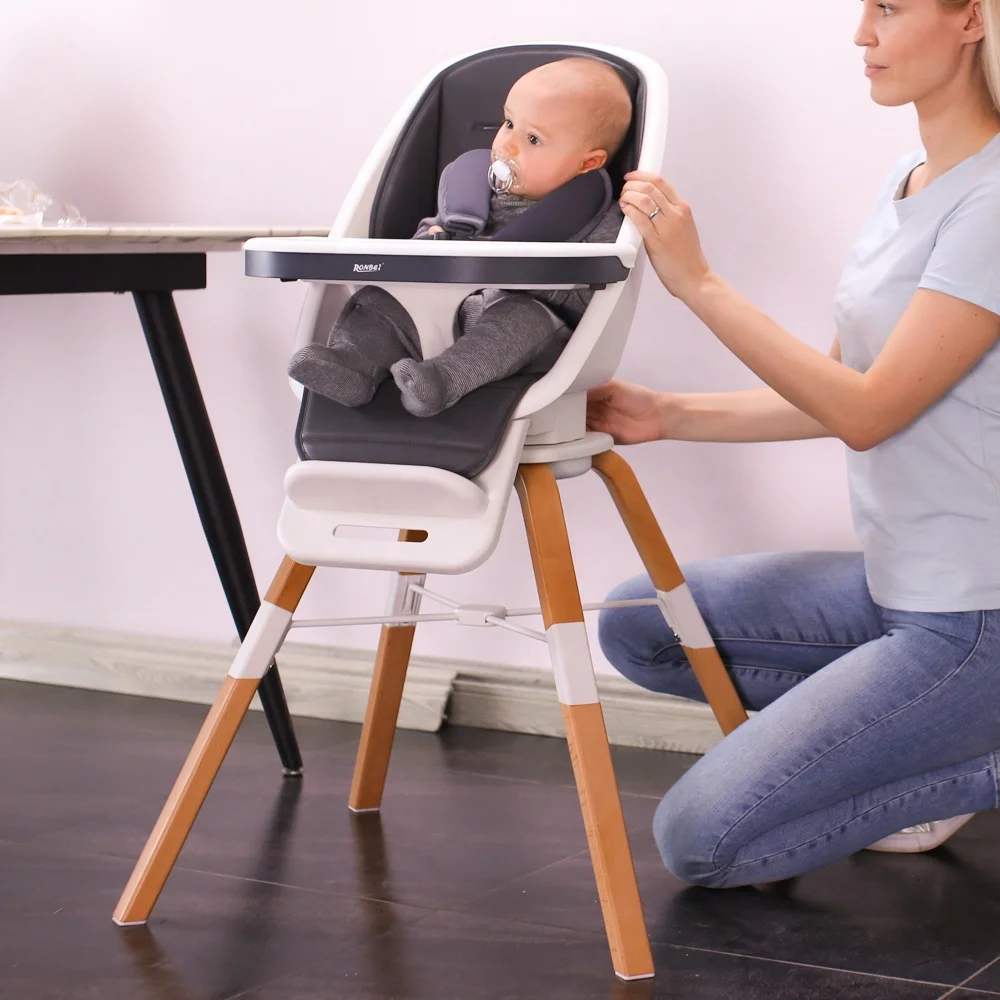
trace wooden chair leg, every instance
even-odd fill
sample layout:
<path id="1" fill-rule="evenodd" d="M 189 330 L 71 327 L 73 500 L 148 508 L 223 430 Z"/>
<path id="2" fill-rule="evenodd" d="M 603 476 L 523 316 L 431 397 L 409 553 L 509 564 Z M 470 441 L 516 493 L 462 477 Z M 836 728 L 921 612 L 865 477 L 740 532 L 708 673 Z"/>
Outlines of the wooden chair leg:
<path id="1" fill-rule="evenodd" d="M 648 979 L 655 972 L 603 715 L 599 700 L 576 575 L 557 483 L 551 470 L 546 465 L 525 465 L 520 467 L 517 482 L 560 702 L 615 972 L 621 980 Z"/>
<path id="2" fill-rule="evenodd" d="M 353 813 L 374 812 L 380 809 L 415 631 L 415 626 L 391 626 L 382 629 L 349 799 L 349 808 Z"/>
<path id="3" fill-rule="evenodd" d="M 283 641 L 295 610 L 315 568 L 297 564 L 286 557 L 276 575 L 193 746 L 112 916 L 116 925 L 129 926 L 146 922 L 172 869 L 264 674 Z"/>
<path id="4" fill-rule="evenodd" d="M 375 812 L 380 810 L 416 626 L 386 626 L 382 628 L 349 798 L 349 809 L 354 813 Z M 394 584 L 395 589 L 391 596 L 389 614 L 394 616 L 419 610 L 419 599 L 406 590 L 407 581 L 423 583 L 423 578 L 413 574 L 399 574 Z M 410 540 L 414 533 L 404 529 L 400 534 L 401 541 Z"/>
<path id="5" fill-rule="evenodd" d="M 659 595 L 664 616 L 680 640 L 697 679 L 724 733 L 728 734 L 747 719 L 747 714 L 691 594 L 690 590 L 632 469 L 620 455 L 610 451 L 593 458 L 593 466 L 607 486 Z"/>

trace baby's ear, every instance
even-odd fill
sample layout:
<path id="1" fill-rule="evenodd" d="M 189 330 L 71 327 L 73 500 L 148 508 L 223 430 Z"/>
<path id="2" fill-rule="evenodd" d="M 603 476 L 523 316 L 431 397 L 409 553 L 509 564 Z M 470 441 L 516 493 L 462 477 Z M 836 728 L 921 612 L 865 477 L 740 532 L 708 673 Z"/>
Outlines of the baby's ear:
<path id="1" fill-rule="evenodd" d="M 606 164 L 608 160 L 607 150 L 597 149 L 586 153 L 580 169 L 580 173 L 584 173 L 603 168 Z"/>

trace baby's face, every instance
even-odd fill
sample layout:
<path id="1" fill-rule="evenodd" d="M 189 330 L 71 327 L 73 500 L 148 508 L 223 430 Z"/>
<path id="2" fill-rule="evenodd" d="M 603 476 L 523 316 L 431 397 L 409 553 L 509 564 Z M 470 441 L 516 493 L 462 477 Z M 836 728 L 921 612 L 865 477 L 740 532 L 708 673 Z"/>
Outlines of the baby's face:
<path id="1" fill-rule="evenodd" d="M 504 109 L 505 120 L 494 140 L 492 148 L 499 155 L 516 160 L 520 170 L 520 183 L 512 189 L 512 193 L 530 199 L 537 200 L 557 189 L 579 174 L 603 166 L 607 158 L 606 151 L 592 148 L 591 130 L 588 123 L 586 102 L 568 99 L 565 92 L 554 91 L 545 85 L 544 77 L 536 73 L 526 75 L 516 82 L 509 93 Z"/>

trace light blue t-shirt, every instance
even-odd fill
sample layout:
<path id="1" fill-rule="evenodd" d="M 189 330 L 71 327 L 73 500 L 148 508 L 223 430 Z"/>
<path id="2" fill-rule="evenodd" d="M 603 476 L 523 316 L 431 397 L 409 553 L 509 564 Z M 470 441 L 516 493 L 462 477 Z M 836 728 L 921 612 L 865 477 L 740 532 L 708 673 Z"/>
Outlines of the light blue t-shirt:
<path id="1" fill-rule="evenodd" d="M 968 611 L 1000 608 L 1000 343 L 958 385 L 907 428 L 865 453 L 848 452 L 850 499 L 855 528 L 864 551 L 868 586 L 877 605 L 905 611 Z M 1000 136 L 911 197 L 899 198 L 910 172 L 926 159 L 922 150 L 899 161 L 850 255 L 836 297 L 836 318 L 844 363 L 860 373 L 869 369 L 920 287 L 944 293 L 1000 314 Z"/>

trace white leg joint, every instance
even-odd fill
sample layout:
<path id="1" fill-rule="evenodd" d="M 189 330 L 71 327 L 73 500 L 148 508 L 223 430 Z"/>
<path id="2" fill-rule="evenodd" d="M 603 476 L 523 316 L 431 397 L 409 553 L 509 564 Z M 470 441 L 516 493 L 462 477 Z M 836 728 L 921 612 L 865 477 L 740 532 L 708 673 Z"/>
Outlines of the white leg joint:
<path id="1" fill-rule="evenodd" d="M 675 633 L 683 646 L 691 649 L 714 648 L 714 642 L 706 626 L 688 585 L 684 584 L 672 591 L 656 591 L 661 610 L 668 624 Z"/>
<path id="2" fill-rule="evenodd" d="M 280 648 L 292 622 L 293 614 L 269 602 L 263 601 L 258 611 L 229 671 L 229 676 L 235 679 L 261 679 L 266 672 L 274 656 Z"/>
<path id="3" fill-rule="evenodd" d="M 599 698 L 586 627 L 583 621 L 551 625 L 546 632 L 557 692 L 562 705 L 582 705 L 599 703 Z"/>
<path id="4" fill-rule="evenodd" d="M 411 590 L 409 585 L 425 586 L 426 580 L 426 575 L 401 574 L 397 573 L 391 575 L 391 579 L 385 614 L 386 617 L 415 616 L 420 613 L 421 601 L 421 595 Z"/>

